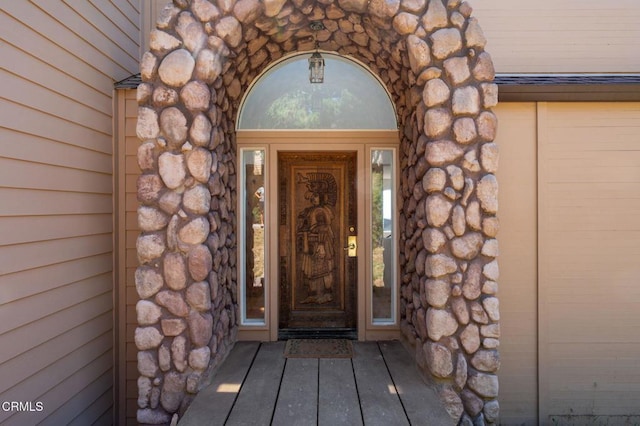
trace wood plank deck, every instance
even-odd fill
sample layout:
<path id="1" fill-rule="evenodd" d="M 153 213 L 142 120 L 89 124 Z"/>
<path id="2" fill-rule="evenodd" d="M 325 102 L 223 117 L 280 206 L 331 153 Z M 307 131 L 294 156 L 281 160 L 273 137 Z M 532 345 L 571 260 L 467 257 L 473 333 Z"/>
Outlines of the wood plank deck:
<path id="1" fill-rule="evenodd" d="M 385 342 L 354 342 L 354 357 L 350 359 L 326 358 L 284 358 L 284 342 L 263 343 L 251 342 L 238 342 L 212 380 L 211 384 L 199 393 L 179 423 L 180 426 L 225 425 L 321 426 L 352 425 L 378 426 L 405 425 L 451 425 L 455 423 L 441 405 L 434 390 L 426 384 L 420 376 L 411 357 L 399 341 Z"/>

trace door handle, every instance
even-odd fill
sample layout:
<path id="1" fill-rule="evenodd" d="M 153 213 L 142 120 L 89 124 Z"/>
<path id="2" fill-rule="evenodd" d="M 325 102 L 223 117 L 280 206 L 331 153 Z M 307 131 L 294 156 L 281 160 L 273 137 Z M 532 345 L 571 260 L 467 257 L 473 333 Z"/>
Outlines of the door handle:
<path id="1" fill-rule="evenodd" d="M 348 257 L 356 257 L 357 255 L 357 236 L 348 236 L 347 246 L 343 249 L 348 252 L 347 253 Z"/>

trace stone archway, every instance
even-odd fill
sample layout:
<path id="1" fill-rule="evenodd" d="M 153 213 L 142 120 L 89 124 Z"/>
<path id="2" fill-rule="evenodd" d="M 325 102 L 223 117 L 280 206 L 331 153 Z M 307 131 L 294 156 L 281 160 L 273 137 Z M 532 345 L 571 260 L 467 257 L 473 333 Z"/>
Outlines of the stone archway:
<path id="1" fill-rule="evenodd" d="M 138 352 L 139 423 L 167 423 L 174 413 L 183 413 L 208 372 L 222 361 L 237 337 L 236 244 L 236 169 L 234 123 L 240 98 L 253 79 L 270 63 L 288 52 L 311 50 L 314 46 L 309 22 L 321 19 L 326 29 L 318 33 L 319 48 L 358 58 L 380 77 L 394 97 L 401 129 L 400 229 L 401 309 L 403 335 L 414 348 L 419 368 L 436 383 L 449 414 L 465 423 L 495 423 L 498 417 L 499 315 L 497 294 L 497 170 L 496 117 L 490 110 L 498 102 L 491 57 L 484 51 L 485 39 L 468 3 L 459 0 L 174 0 L 164 11 L 150 37 L 150 50 L 142 58 L 137 135 L 142 140 L 137 157 L 142 173 L 138 181 L 140 235 L 136 243 L 140 266 L 136 272 L 138 326 L 134 334 Z"/>

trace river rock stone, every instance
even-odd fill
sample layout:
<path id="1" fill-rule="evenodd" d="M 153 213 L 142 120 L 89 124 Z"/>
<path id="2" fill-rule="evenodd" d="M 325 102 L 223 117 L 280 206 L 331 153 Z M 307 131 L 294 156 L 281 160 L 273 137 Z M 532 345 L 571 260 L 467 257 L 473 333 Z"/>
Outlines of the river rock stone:
<path id="1" fill-rule="evenodd" d="M 453 259 L 446 255 L 442 254 L 437 254 L 435 255 L 427 256 L 425 271 L 426 276 L 435 278 L 439 277 L 456 272 L 457 268 L 457 264 Z"/>
<path id="2" fill-rule="evenodd" d="M 139 263 L 144 264 L 150 263 L 160 257 L 164 252 L 166 248 L 165 242 L 162 236 L 157 234 L 149 234 L 147 235 L 140 235 L 137 240 L 136 245 Z"/>
<path id="3" fill-rule="evenodd" d="M 456 143 L 448 140 L 439 140 L 441 141 L 428 142 L 426 149 L 426 157 L 428 162 L 433 166 L 442 166 L 456 161 L 463 156 L 464 152 Z"/>
<path id="4" fill-rule="evenodd" d="M 162 388 L 160 403 L 165 410 L 170 413 L 177 411 L 185 395 L 186 378 L 182 374 L 175 372 L 168 372 L 165 376 Z"/>
<path id="5" fill-rule="evenodd" d="M 498 263 L 495 259 L 493 261 L 485 265 L 483 269 L 483 275 L 488 279 L 494 281 L 498 281 L 499 277 L 499 270 Z"/>
<path id="6" fill-rule="evenodd" d="M 472 232 L 460 237 L 454 238 L 451 242 L 451 249 L 453 254 L 460 259 L 470 260 L 475 258 L 480 253 L 484 240 L 481 234 L 476 232 Z"/>
<path id="7" fill-rule="evenodd" d="M 498 182 L 494 174 L 487 174 L 478 182 L 477 189 L 477 195 L 483 211 L 494 214 L 497 212 L 498 206 Z"/>
<path id="8" fill-rule="evenodd" d="M 483 411 L 486 421 L 490 423 L 496 423 L 499 419 L 499 413 L 500 409 L 499 405 L 499 401 L 494 399 L 489 401 L 485 402 Z"/>
<path id="9" fill-rule="evenodd" d="M 451 352 L 443 345 L 431 342 L 427 342 L 425 345 L 426 351 L 426 358 L 427 364 L 430 370 L 436 377 L 443 378 L 450 377 L 453 372 L 453 364 Z"/>
<path id="10" fill-rule="evenodd" d="M 477 325 L 473 324 L 469 324 L 464 328 L 460 334 L 460 341 L 465 351 L 469 354 L 474 354 L 480 347 L 480 335 L 479 330 Z"/>
<path id="11" fill-rule="evenodd" d="M 200 311 L 207 311 L 211 309 L 211 301 L 209 284 L 206 282 L 197 282 L 189 286 L 186 293 L 186 299 L 189 305 L 194 309 Z"/>
<path id="12" fill-rule="evenodd" d="M 179 317 L 185 317 L 188 315 L 189 311 L 188 307 L 185 302 L 180 293 L 175 292 L 167 290 L 163 290 L 156 295 L 155 299 L 156 303 L 166 308 L 172 314 Z"/>
<path id="13" fill-rule="evenodd" d="M 477 127 L 478 129 L 478 133 L 483 140 L 488 141 L 492 141 L 495 139 L 497 131 L 497 117 L 493 113 L 488 111 L 485 111 L 480 114 L 476 120 Z"/>
<path id="14" fill-rule="evenodd" d="M 184 156 L 180 154 L 174 154 L 169 152 L 165 152 L 158 158 L 159 172 L 162 180 L 168 188 L 175 189 L 184 185 L 186 177 L 186 172 Z"/>
<path id="15" fill-rule="evenodd" d="M 183 203 L 186 210 L 190 213 L 204 215 L 210 211 L 211 195 L 207 187 L 199 184 L 185 191 L 183 197 Z"/>
<path id="16" fill-rule="evenodd" d="M 432 53 L 436 59 L 444 59 L 454 54 L 462 49 L 462 39 L 459 30 L 455 28 L 446 28 L 435 31 L 430 37 L 432 42 Z"/>
<path id="17" fill-rule="evenodd" d="M 137 327 L 135 331 L 134 336 L 135 343 L 137 348 L 142 351 L 157 348 L 162 341 L 163 337 L 161 333 L 154 327 Z"/>
<path id="18" fill-rule="evenodd" d="M 240 23 L 234 16 L 228 16 L 221 19 L 218 22 L 215 27 L 217 35 L 232 47 L 237 47 L 242 40 L 242 27 Z"/>
<path id="19" fill-rule="evenodd" d="M 426 230 L 422 233 L 424 247 L 431 253 L 436 253 L 446 242 L 446 236 L 442 232 L 434 228 L 430 228 Z"/>
<path id="20" fill-rule="evenodd" d="M 186 368 L 187 364 L 187 359 L 186 338 L 183 336 L 178 336 L 173 339 L 171 346 L 171 356 L 176 370 L 180 372 L 184 372 Z"/>
<path id="21" fill-rule="evenodd" d="M 195 65 L 195 60 L 189 51 L 185 49 L 177 49 L 165 56 L 160 65 L 158 71 L 159 76 L 163 83 L 169 86 L 176 87 L 180 87 L 187 83 L 191 78 Z"/>
<path id="22" fill-rule="evenodd" d="M 157 323 L 162 315 L 161 309 L 154 303 L 150 301 L 146 300 L 139 300 L 136 305 L 137 321 L 139 325 L 152 325 Z"/>
<path id="23" fill-rule="evenodd" d="M 438 308 L 443 308 L 446 304 L 449 298 L 450 294 L 450 285 L 447 281 L 441 280 L 427 280 L 425 284 L 425 294 L 427 303 L 433 307 Z"/>
<path id="24" fill-rule="evenodd" d="M 458 143 L 464 144 L 468 144 L 474 141 L 477 136 L 477 132 L 476 125 L 474 119 L 467 117 L 463 117 L 455 120 L 453 124 L 453 128 L 455 139 Z"/>
<path id="25" fill-rule="evenodd" d="M 169 218 L 166 214 L 153 207 L 144 206 L 140 206 L 137 213 L 138 225 L 141 231 L 148 232 L 157 231 L 163 229 L 168 224 Z"/>
<path id="26" fill-rule="evenodd" d="M 447 176 L 444 170 L 437 168 L 430 168 L 423 177 L 422 182 L 423 189 L 428 193 L 439 192 L 443 190 L 446 184 L 447 180 Z"/>
<path id="27" fill-rule="evenodd" d="M 496 375 L 470 371 L 468 381 L 467 381 L 469 388 L 476 392 L 479 396 L 486 398 L 497 398 L 499 387 L 498 382 L 498 378 Z"/>
<path id="28" fill-rule="evenodd" d="M 495 71 L 492 60 L 490 56 L 487 52 L 482 52 L 478 57 L 475 67 L 473 69 L 473 75 L 476 80 L 481 81 L 493 81 L 495 75 Z"/>
<path id="29" fill-rule="evenodd" d="M 424 29 L 429 32 L 433 31 L 434 29 L 446 27 L 448 23 L 448 16 L 447 11 L 441 0 L 429 0 L 427 11 L 423 17 L 422 22 Z"/>
<path id="30" fill-rule="evenodd" d="M 158 369 L 158 364 L 154 358 L 152 351 L 143 350 L 139 350 L 137 354 L 137 364 L 138 372 L 144 377 L 150 378 L 154 378 L 157 373 Z"/>
<path id="31" fill-rule="evenodd" d="M 495 372 L 499 370 L 500 364 L 500 358 L 499 354 L 497 350 L 478 350 L 474 355 L 471 360 L 472 366 L 478 370 L 486 372 Z"/>
<path id="32" fill-rule="evenodd" d="M 187 280 L 185 260 L 183 256 L 179 253 L 169 253 L 164 257 L 163 262 L 164 274 L 167 286 L 171 289 L 178 291 L 185 288 Z"/>
<path id="33" fill-rule="evenodd" d="M 466 411 L 471 417 L 475 417 L 482 411 L 484 404 L 483 400 L 479 397 L 472 391 L 468 389 L 464 389 L 460 395 L 464 405 Z"/>
<path id="34" fill-rule="evenodd" d="M 464 299 L 465 298 L 459 297 L 451 298 L 451 308 L 455 315 L 458 321 L 461 325 L 465 325 L 469 323 L 470 317 L 470 313 L 467 304 Z"/>
<path id="35" fill-rule="evenodd" d="M 448 59 L 444 61 L 443 65 L 446 72 L 449 78 L 453 85 L 459 85 L 465 82 L 470 78 L 471 74 L 469 67 L 468 61 L 467 57 L 454 57 Z"/>
<path id="36" fill-rule="evenodd" d="M 158 53 L 162 53 L 171 51 L 179 47 L 181 43 L 180 40 L 164 31 L 154 29 L 150 31 L 149 40 L 149 46 L 150 50 Z"/>
<path id="37" fill-rule="evenodd" d="M 427 329 L 429 338 L 435 342 L 439 341 L 442 337 L 451 336 L 458 330 L 458 323 L 455 318 L 450 312 L 441 309 L 429 308 L 427 311 Z"/>
<path id="38" fill-rule="evenodd" d="M 427 197 L 425 204 L 425 211 L 428 224 L 435 227 L 439 227 L 443 225 L 448 221 L 453 205 L 453 203 L 441 194 L 434 194 Z"/>
<path id="39" fill-rule="evenodd" d="M 499 306 L 499 302 L 498 298 L 494 297 L 486 297 L 482 302 L 483 306 L 489 317 L 493 321 L 500 321 Z"/>
<path id="40" fill-rule="evenodd" d="M 141 299 L 146 299 L 155 295 L 163 286 L 163 276 L 156 270 L 149 267 L 140 266 L 136 269 L 135 276 L 135 282 L 137 293 Z"/>
<path id="41" fill-rule="evenodd" d="M 205 242 L 209 233 L 210 227 L 208 220 L 203 217 L 196 217 L 181 228 L 178 233 L 178 236 L 181 241 L 187 244 L 194 245 L 201 244 Z"/>
<path id="42" fill-rule="evenodd" d="M 138 119 L 136 125 L 136 135 L 141 140 L 155 139 L 159 136 L 160 130 L 157 112 L 151 108 L 143 107 L 138 107 Z"/>
<path id="43" fill-rule="evenodd" d="M 456 89 L 453 93 L 452 102 L 452 110 L 455 115 L 474 115 L 480 113 L 480 97 L 478 89 L 473 86 L 467 86 Z"/>
<path id="44" fill-rule="evenodd" d="M 213 331 L 213 319 L 210 313 L 199 313 L 195 311 L 191 311 L 188 318 L 189 335 L 192 343 L 196 346 L 207 346 L 211 338 Z"/>
<path id="45" fill-rule="evenodd" d="M 184 320 L 175 318 L 171 318 L 169 319 L 161 319 L 161 325 L 162 331 L 165 336 L 177 336 L 181 334 L 186 328 L 186 324 Z"/>
<path id="46" fill-rule="evenodd" d="M 437 79 L 432 79 L 426 82 L 423 92 L 423 96 L 422 97 L 424 102 L 427 107 L 432 107 L 437 106 L 443 104 L 449 100 L 451 93 L 448 85 L 441 79 L 435 78 Z"/>
<path id="47" fill-rule="evenodd" d="M 435 138 L 445 133 L 450 129 L 452 122 L 452 116 L 447 108 L 432 108 L 427 111 L 425 115 L 425 122 L 424 131 L 428 137 Z"/>
<path id="48" fill-rule="evenodd" d="M 196 370 L 204 370 L 208 367 L 210 359 L 211 352 L 208 346 L 203 347 L 191 350 L 189 354 L 188 360 L 190 367 Z"/>
<path id="49" fill-rule="evenodd" d="M 480 159 L 483 169 L 490 173 L 495 173 L 498 168 L 498 148 L 497 144 L 493 143 L 487 143 L 482 145 L 481 150 L 481 154 Z"/>
<path id="50" fill-rule="evenodd" d="M 410 66 L 414 74 L 418 74 L 431 63 L 431 55 L 429 45 L 425 41 L 414 35 L 409 35 L 406 42 Z"/>
<path id="51" fill-rule="evenodd" d="M 413 34 L 415 31 L 419 23 L 418 17 L 415 14 L 402 12 L 395 16 L 393 22 L 393 26 L 397 33 L 402 35 Z"/>
<path id="52" fill-rule="evenodd" d="M 186 107 L 192 111 L 204 111 L 208 109 L 210 100 L 210 91 L 207 85 L 199 81 L 191 81 L 184 86 L 180 92 L 180 97 Z"/>
<path id="53" fill-rule="evenodd" d="M 452 227 L 453 231 L 456 236 L 461 236 L 465 233 L 466 229 L 465 214 L 464 209 L 461 205 L 457 205 L 453 208 L 452 219 Z"/>
<path id="54" fill-rule="evenodd" d="M 212 158 L 211 153 L 207 150 L 203 148 L 197 148 L 188 154 L 187 159 L 187 166 L 190 173 L 196 180 L 203 183 L 207 183 L 211 174 Z"/>

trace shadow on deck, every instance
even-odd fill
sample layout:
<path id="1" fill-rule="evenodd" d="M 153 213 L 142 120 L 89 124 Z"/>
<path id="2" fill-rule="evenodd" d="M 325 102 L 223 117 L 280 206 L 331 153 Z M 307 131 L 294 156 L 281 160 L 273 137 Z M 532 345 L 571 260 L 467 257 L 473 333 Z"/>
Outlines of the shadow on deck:
<path id="1" fill-rule="evenodd" d="M 212 380 L 212 384 L 201 390 L 181 420 L 178 426 L 231 425 L 273 425 L 277 426 L 344 425 L 390 426 L 395 425 L 454 425 L 454 421 L 443 408 L 435 392 L 421 377 L 410 355 L 399 341 L 385 342 L 354 342 L 354 355 L 352 359 L 336 358 L 284 358 L 285 343 L 238 342 Z"/>

